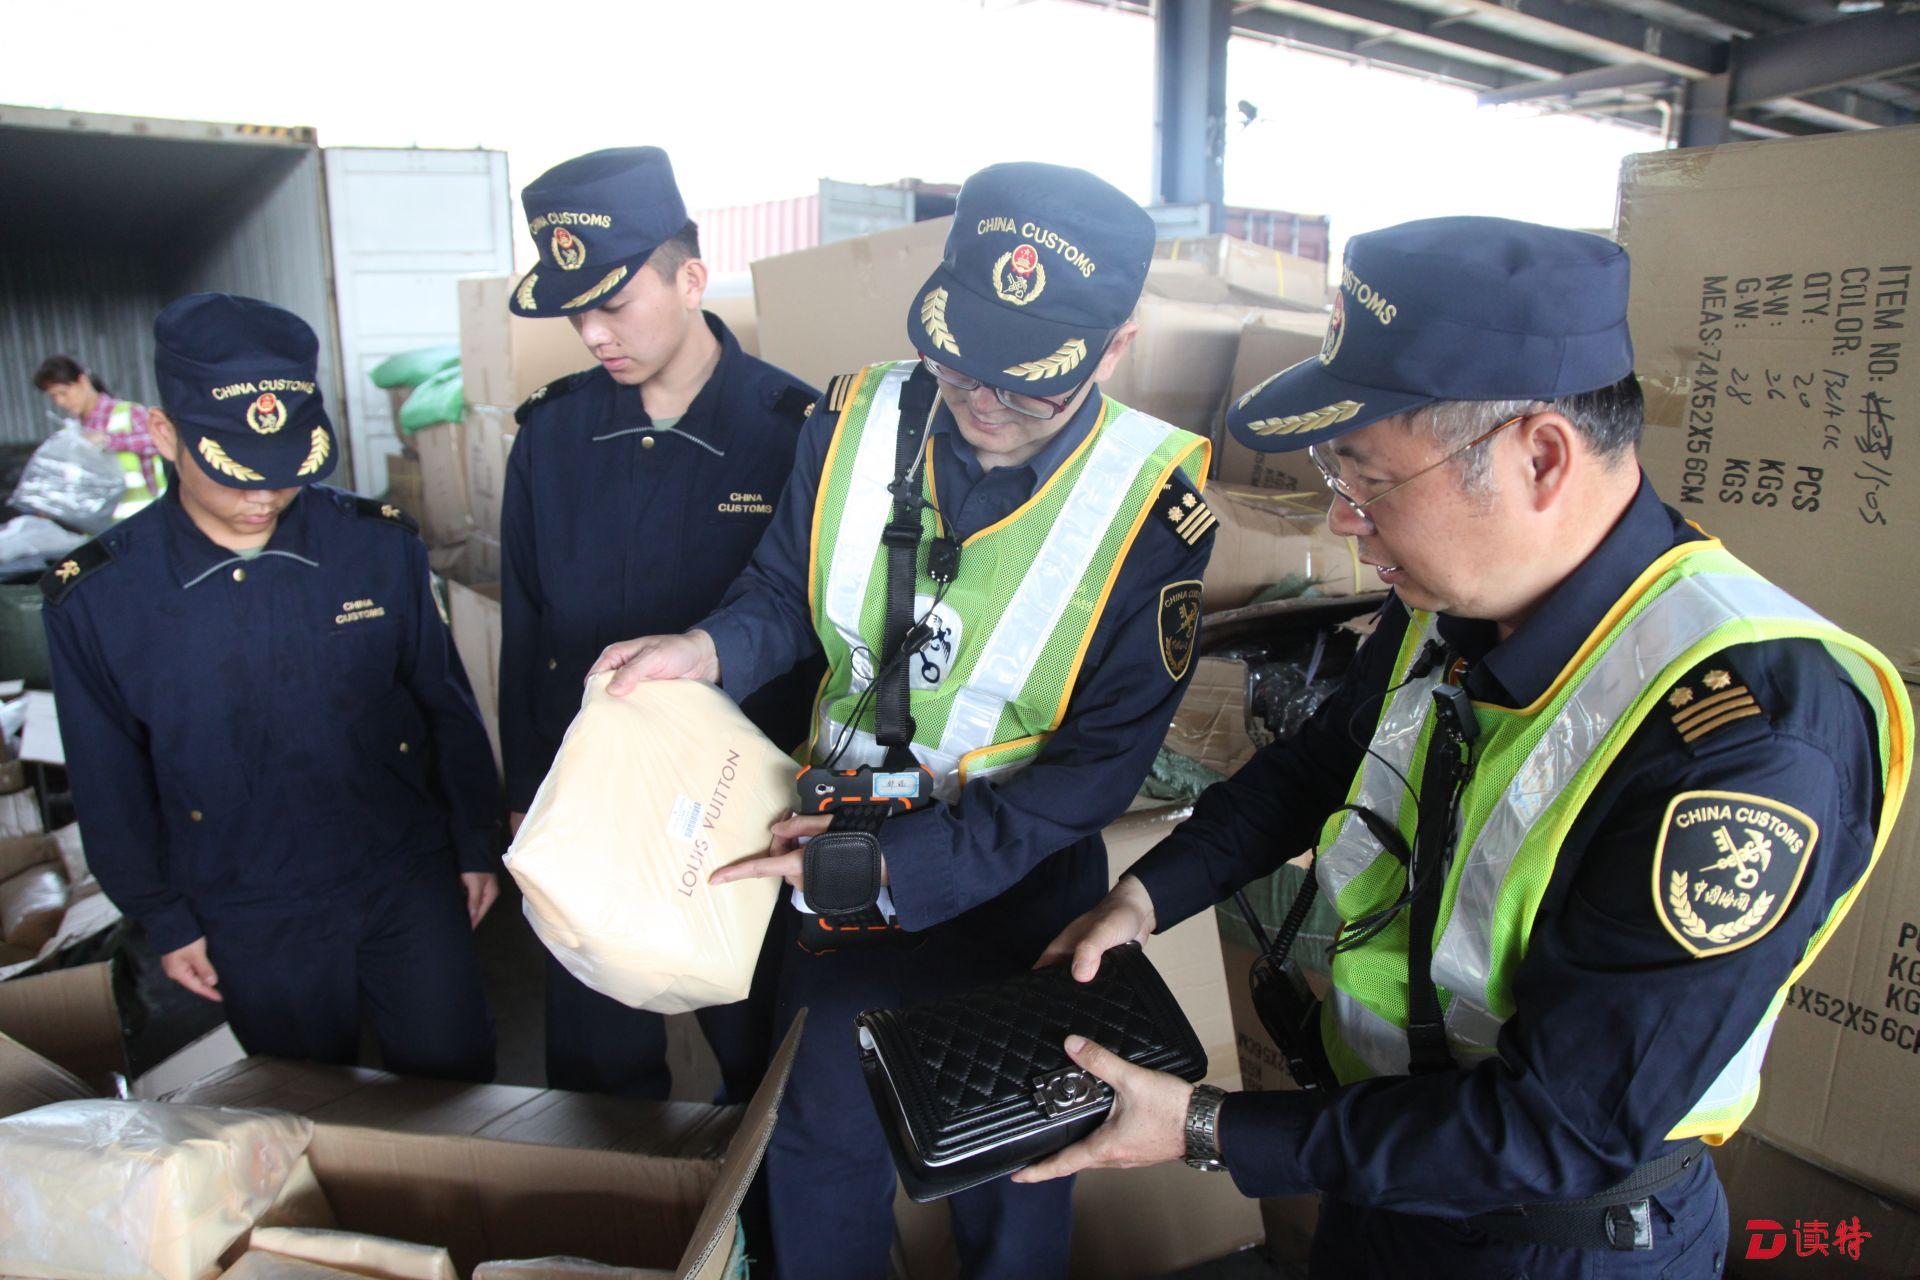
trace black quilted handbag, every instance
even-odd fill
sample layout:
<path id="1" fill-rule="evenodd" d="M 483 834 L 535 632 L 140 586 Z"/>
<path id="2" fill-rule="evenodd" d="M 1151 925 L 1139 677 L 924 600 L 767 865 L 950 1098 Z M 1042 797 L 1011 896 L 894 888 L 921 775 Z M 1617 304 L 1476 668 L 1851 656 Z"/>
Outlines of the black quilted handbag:
<path id="1" fill-rule="evenodd" d="M 863 1070 L 903 1184 L 914 1201 L 928 1202 L 1003 1176 L 1076 1142 L 1099 1126 L 1112 1104 L 1111 1088 L 1074 1065 L 1062 1046 L 1067 1035 L 1080 1034 L 1136 1064 L 1196 1082 L 1206 1074 L 1206 1057 L 1188 1021 L 1137 942 L 1107 951 L 1097 976 L 1088 984 L 1074 981 L 1067 965 L 1048 967 L 918 1008 L 867 1010 L 855 1020 Z"/>

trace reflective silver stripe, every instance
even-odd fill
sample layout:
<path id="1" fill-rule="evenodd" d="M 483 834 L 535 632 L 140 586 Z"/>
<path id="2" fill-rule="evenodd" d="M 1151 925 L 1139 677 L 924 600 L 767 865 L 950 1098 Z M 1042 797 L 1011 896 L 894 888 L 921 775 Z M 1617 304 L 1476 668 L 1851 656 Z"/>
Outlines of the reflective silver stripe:
<path id="1" fill-rule="evenodd" d="M 1777 1021 L 1776 1017 L 1770 1016 L 1763 1021 L 1689 1110 L 1689 1115 L 1720 1110 L 1734 1106 L 1755 1089 L 1759 1081 L 1763 1059 Z"/>
<path id="2" fill-rule="evenodd" d="M 1444 668 L 1403 685 L 1392 696 L 1370 743 L 1370 751 L 1362 765 L 1359 784 L 1351 803 L 1372 810 L 1391 822 L 1399 814 L 1412 761 L 1430 706 L 1430 691 L 1445 675 Z M 1349 883 L 1381 854 L 1381 847 L 1363 823 L 1348 813 L 1334 843 L 1318 854 L 1314 865 L 1321 892 L 1334 904 Z M 1437 616 L 1429 618 L 1410 652 L 1415 658 L 1437 633 Z"/>
<path id="3" fill-rule="evenodd" d="M 884 528 L 891 515 L 893 499 L 888 489 L 897 463 L 899 395 L 914 367 L 911 362 L 896 365 L 881 376 L 862 426 L 834 545 L 828 562 L 823 594 L 826 615 L 851 648 L 863 645 L 860 631 L 861 617 Z M 849 694 L 857 697 L 867 684 L 849 662 Z"/>
<path id="4" fill-rule="evenodd" d="M 1493 932 L 1500 892 L 1514 860 L 1534 826 L 1652 680 L 1716 630 L 1733 623 L 1795 622 L 1830 626 L 1824 619 L 1761 577 L 1734 572 L 1704 572 L 1680 578 L 1654 598 L 1605 648 L 1515 773 L 1463 860 L 1451 914 L 1432 959 L 1433 982 L 1451 993 L 1446 1022 L 1451 1040 L 1492 1048 L 1505 1015 L 1494 1011 L 1487 986 L 1492 967 Z"/>
<path id="5" fill-rule="evenodd" d="M 1409 1072 L 1410 1050 L 1405 1030 L 1382 1017 L 1345 990 L 1335 986 L 1330 996 L 1336 1027 L 1341 1040 L 1376 1076 L 1405 1075 Z"/>
<path id="6" fill-rule="evenodd" d="M 1091 452 L 1014 595 L 1001 614 L 962 687 L 953 696 L 936 756 L 956 761 L 971 751 L 995 744 L 1004 707 L 1021 693 L 1050 641 L 1143 466 L 1175 428 L 1129 409 L 1103 426 L 1091 446 Z"/>

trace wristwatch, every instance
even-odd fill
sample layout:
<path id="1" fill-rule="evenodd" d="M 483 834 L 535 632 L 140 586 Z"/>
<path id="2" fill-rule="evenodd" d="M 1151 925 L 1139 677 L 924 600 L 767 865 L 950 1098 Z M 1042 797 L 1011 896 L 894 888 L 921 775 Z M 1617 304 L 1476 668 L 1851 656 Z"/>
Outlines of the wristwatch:
<path id="1" fill-rule="evenodd" d="M 1226 1096 L 1224 1091 L 1212 1085 L 1200 1084 L 1194 1087 L 1186 1113 L 1185 1126 L 1186 1150 L 1184 1160 L 1189 1166 L 1203 1171 L 1218 1172 L 1225 1170 L 1218 1139 L 1220 1110 Z"/>

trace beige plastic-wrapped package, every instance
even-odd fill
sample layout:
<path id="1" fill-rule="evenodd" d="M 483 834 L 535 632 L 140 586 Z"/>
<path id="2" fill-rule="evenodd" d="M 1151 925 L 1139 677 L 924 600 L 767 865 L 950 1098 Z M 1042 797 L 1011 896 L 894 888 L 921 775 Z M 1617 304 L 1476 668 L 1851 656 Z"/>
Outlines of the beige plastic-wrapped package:
<path id="1" fill-rule="evenodd" d="M 791 808 L 796 767 L 714 686 L 691 680 L 646 682 L 624 698 L 607 694 L 605 674 L 594 678 L 505 860 L 524 893 L 524 911 L 536 934 L 570 972 L 588 986 L 631 1006 L 670 1014 L 744 999 L 781 881 L 757 877 L 716 887 L 707 882 L 712 870 L 769 848 L 769 827 Z"/>
<path id="2" fill-rule="evenodd" d="M 474 1269 L 473 1280 L 672 1280 L 676 1273 L 672 1270 L 620 1268 L 572 1257 L 556 1256 L 536 1259 L 500 1261 L 483 1263 Z"/>
<path id="3" fill-rule="evenodd" d="M 250 1250 L 220 1276 L 220 1280 L 360 1280 L 357 1273 L 266 1251 Z"/>
<path id="4" fill-rule="evenodd" d="M 459 1280 L 449 1254 L 444 1248 L 338 1230 L 279 1227 L 255 1228 L 249 1248 L 339 1269 L 378 1280 Z"/>
<path id="5" fill-rule="evenodd" d="M 312 1137 L 311 1121 L 285 1114 L 143 1102 L 91 1100 L 56 1103 L 0 1120 L 0 1275 L 45 1277 L 49 1280 L 200 1280 L 275 1197 Z"/>
<path id="6" fill-rule="evenodd" d="M 57 933 L 68 904 L 68 888 L 58 864 L 47 863 L 24 871 L 0 883 L 0 935 L 8 945 L 36 952 Z"/>

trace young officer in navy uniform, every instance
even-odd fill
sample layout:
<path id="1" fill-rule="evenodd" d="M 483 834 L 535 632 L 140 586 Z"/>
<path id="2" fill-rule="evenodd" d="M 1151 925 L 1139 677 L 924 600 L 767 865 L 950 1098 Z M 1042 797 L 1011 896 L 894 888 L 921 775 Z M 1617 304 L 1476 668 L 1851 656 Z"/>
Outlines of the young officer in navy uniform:
<path id="1" fill-rule="evenodd" d="M 580 703 L 584 675 L 607 643 L 640 632 L 684 628 L 708 612 L 748 562 L 792 468 L 798 428 L 817 393 L 789 375 L 745 353 L 720 319 L 700 310 L 708 275 L 666 154 L 654 146 L 600 151 L 562 163 L 525 188 L 523 201 L 540 260 L 509 302 L 516 315 L 570 319 L 597 367 L 541 388 L 516 414 L 521 426 L 510 457 L 502 518 L 504 562 L 500 716 L 508 802 L 514 825 L 528 808 Z M 596 993 L 547 956 L 547 1073 L 553 1087 L 664 1099 L 670 1087 L 663 1018 Z M 744 1002 L 698 1014 L 734 1101 L 745 1101 L 763 1068 L 765 1028 Z M 753 721 L 784 749 L 802 741 L 816 669 L 772 685 L 745 706 Z"/>
<path id="2" fill-rule="evenodd" d="M 1228 416 L 1235 435 L 1256 449 L 1308 448 L 1334 492 L 1328 519 L 1394 589 L 1376 630 L 1341 688 L 1297 735 L 1263 749 L 1048 950 L 1088 977 L 1101 949 L 1169 927 L 1316 845 L 1314 881 L 1345 922 L 1308 1052 L 1328 1081 L 1318 1090 L 1228 1094 L 1120 1063 L 1098 1046 L 1068 1043 L 1076 1060 L 1117 1087 L 1120 1104 L 1102 1131 L 1019 1177 L 1179 1158 L 1228 1170 L 1247 1196 L 1323 1193 L 1313 1275 L 1718 1277 L 1727 1254 L 1727 1203 L 1701 1141 L 1722 1142 L 1750 1112 L 1780 995 L 1828 937 L 1878 854 L 1907 783 L 1912 710 L 1887 659 L 1755 574 L 1660 501 L 1636 462 L 1643 413 L 1627 329 L 1628 261 L 1603 238 L 1496 219 L 1446 217 L 1354 237 L 1323 352 L 1255 389 Z"/>
<path id="3" fill-rule="evenodd" d="M 267 302 L 201 293 L 171 303 L 156 319 L 154 438 L 179 479 L 161 499 L 78 550 L 44 578 L 45 616 L 62 737 L 90 862 L 108 896 L 142 927 L 173 980 L 222 1007 L 248 1053 L 353 1063 L 363 1016 L 373 1025 L 389 1070 L 484 1081 L 494 1072 L 494 1039 L 470 932 L 496 898 L 501 807 L 479 713 L 431 591 L 425 546 L 399 510 L 319 485 L 337 462 L 337 442 L 315 381 L 317 338 L 303 320 Z"/>
<path id="4" fill-rule="evenodd" d="M 810 758 L 842 768 L 883 762 L 870 708 L 886 590 L 882 541 L 903 439 L 919 465 L 899 491 L 919 496 L 923 530 L 958 545 L 958 574 L 933 579 L 934 541 L 921 537 L 914 608 L 928 641 L 908 656 L 913 756 L 931 772 L 936 803 L 884 823 L 878 874 L 907 945 L 784 950 L 777 1021 L 811 1010 L 768 1159 L 774 1262 L 786 1279 L 885 1275 L 892 1230 L 893 1166 L 861 1077 L 851 1023 L 861 1009 L 915 1003 L 1024 970 L 1065 922 L 1100 898 L 1108 879 L 1101 830 L 1123 811 L 1145 776 L 1188 679 L 1214 518 L 1197 492 L 1209 454 L 1205 440 L 1108 400 L 1098 390 L 1128 349 L 1155 236 L 1150 217 L 1119 191 L 1085 170 L 1011 163 L 976 173 L 963 187 L 943 263 L 913 298 L 906 328 L 921 360 L 876 365 L 836 379 L 807 422 L 795 471 L 752 564 L 718 610 L 689 632 L 614 645 L 597 665 L 617 668 L 616 694 L 647 678 L 706 677 L 740 698 L 817 651 L 828 657 Z M 967 1275 L 1029 1279 L 1065 1275 L 1071 1224 L 1070 1187 L 1022 1188 L 1002 1179 L 951 1197 L 955 1237 Z M 775 825 L 772 854 L 716 871 L 713 882 L 776 874 L 801 888 L 799 842 L 824 830 L 826 818 L 798 816 Z M 783 928 L 817 936 L 826 922 L 785 908 Z"/>

